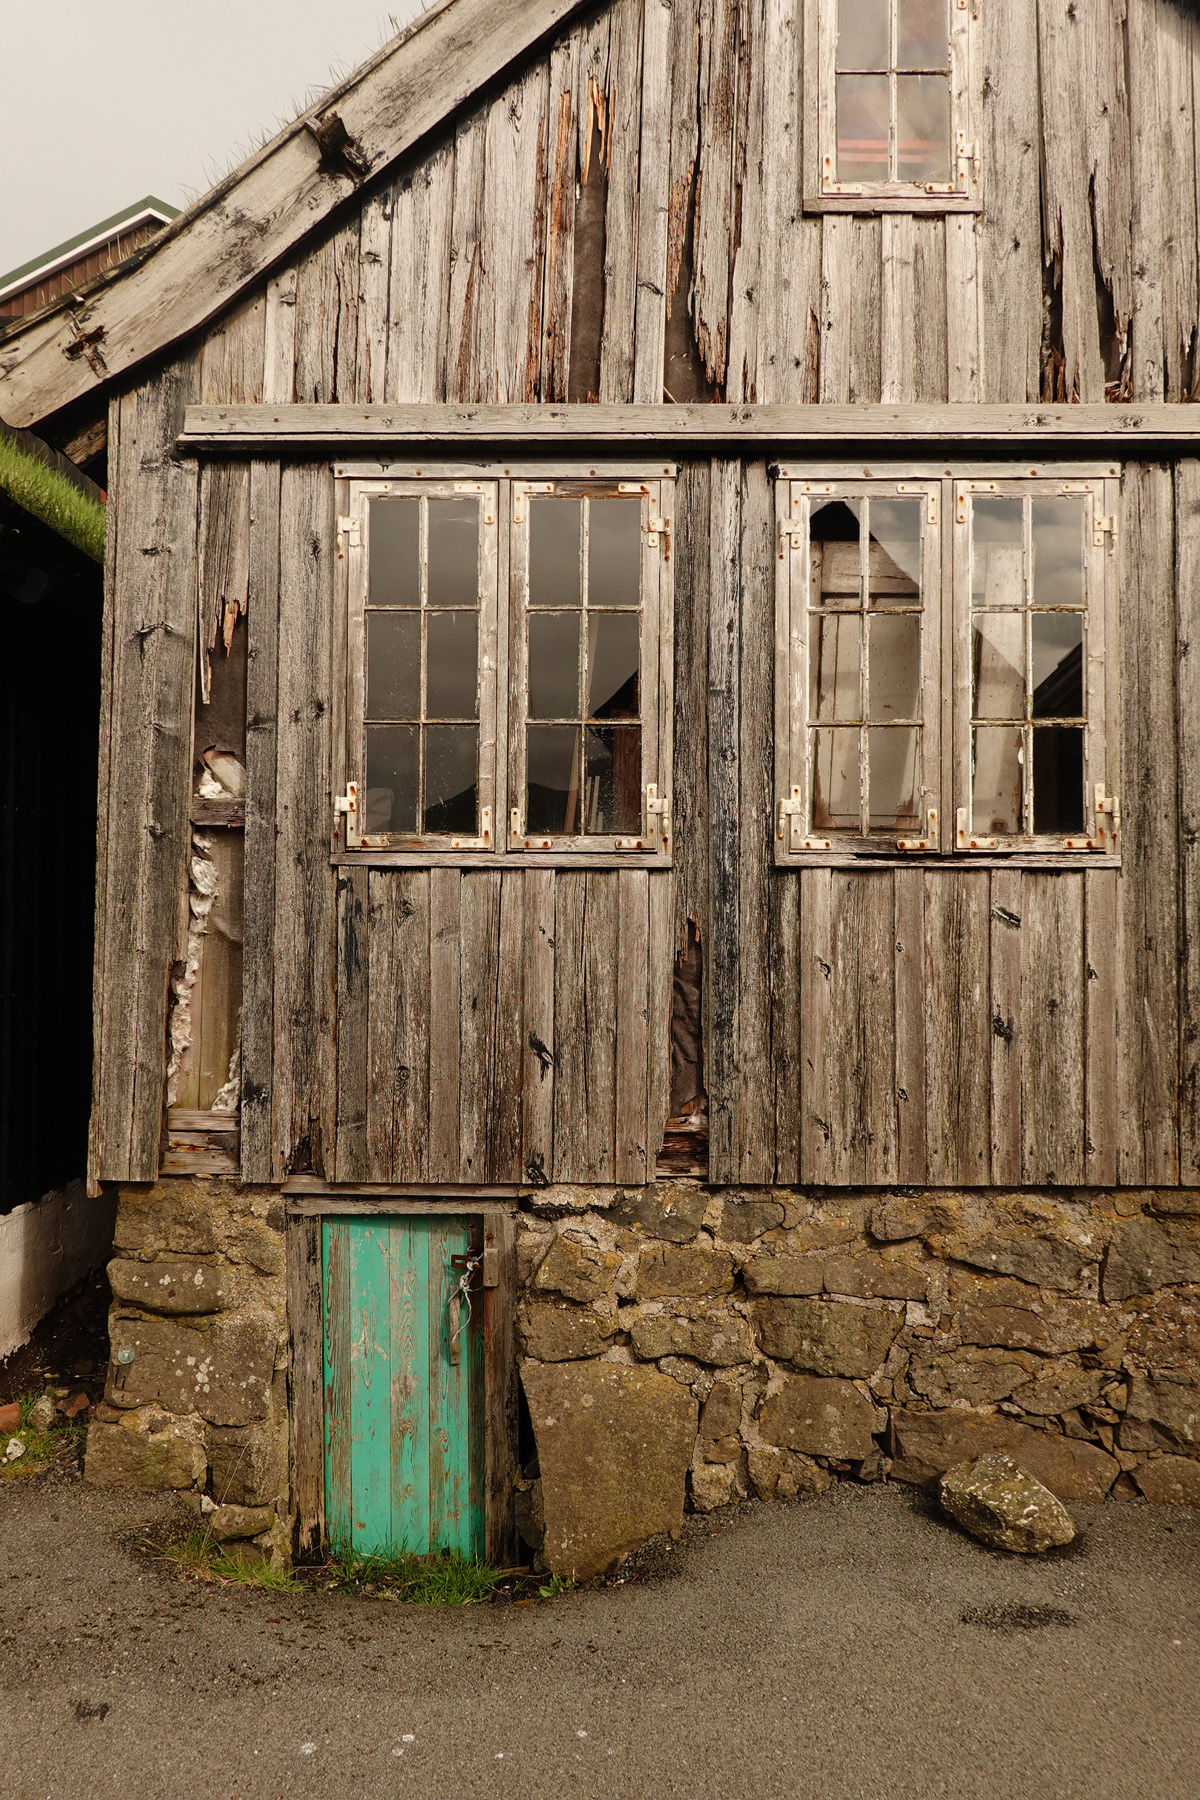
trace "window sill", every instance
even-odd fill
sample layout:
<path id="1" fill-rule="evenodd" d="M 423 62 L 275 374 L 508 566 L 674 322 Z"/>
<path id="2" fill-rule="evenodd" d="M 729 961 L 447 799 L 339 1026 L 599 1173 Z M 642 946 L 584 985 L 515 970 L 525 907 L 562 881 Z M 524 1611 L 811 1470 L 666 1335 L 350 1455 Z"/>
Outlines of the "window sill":
<path id="1" fill-rule="evenodd" d="M 1120 869 L 1123 861 L 1120 854 L 1080 851 L 996 851 L 976 852 L 951 850 L 946 852 L 830 851 L 777 852 L 775 858 L 776 869 L 833 868 L 866 872 L 870 870 L 912 868 L 946 870 L 991 869 L 1012 869 L 1045 872 L 1077 873 L 1099 868 Z"/>
<path id="2" fill-rule="evenodd" d="M 521 868 L 594 869 L 648 869 L 669 870 L 673 865 L 673 856 L 650 852 L 630 852 L 567 850 L 502 852 L 498 851 L 389 851 L 364 849 L 355 851 L 336 851 L 331 858 L 332 866 L 342 868 L 359 866 L 404 868 L 515 869 Z"/>
<path id="3" fill-rule="evenodd" d="M 951 213 L 982 214 L 982 199 L 968 194 L 880 193 L 846 193 L 805 195 L 802 210 L 807 214 L 841 213 L 846 214 L 875 215 L 887 212 L 902 214 L 943 215 Z"/>

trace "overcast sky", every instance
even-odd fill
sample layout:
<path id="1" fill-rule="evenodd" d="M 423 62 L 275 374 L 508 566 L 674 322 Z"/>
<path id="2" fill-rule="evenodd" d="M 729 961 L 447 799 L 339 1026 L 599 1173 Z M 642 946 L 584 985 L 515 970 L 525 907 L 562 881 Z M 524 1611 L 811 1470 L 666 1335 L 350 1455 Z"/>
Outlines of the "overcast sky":
<path id="1" fill-rule="evenodd" d="M 23 264 L 150 193 L 179 207 L 211 185 L 305 103 L 305 97 L 352 70 L 421 10 L 420 0 L 200 0 L 50 0 L 43 5 L 0 2 L 0 274 Z"/>

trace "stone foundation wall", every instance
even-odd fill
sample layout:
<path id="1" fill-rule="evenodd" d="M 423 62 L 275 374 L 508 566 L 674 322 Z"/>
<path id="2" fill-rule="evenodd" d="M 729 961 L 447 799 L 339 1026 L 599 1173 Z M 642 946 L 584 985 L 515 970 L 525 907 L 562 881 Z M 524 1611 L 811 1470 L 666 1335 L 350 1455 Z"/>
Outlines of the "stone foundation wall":
<path id="1" fill-rule="evenodd" d="M 287 1334 L 283 1203 L 274 1191 L 243 1188 L 237 1180 L 172 1178 L 151 1187 L 121 1190 L 109 1274 L 114 1296 L 109 1322 L 112 1353 L 104 1397 L 89 1428 L 85 1467 L 87 1479 L 106 1484 L 191 1490 L 222 1507 L 249 1509 L 241 1524 L 263 1528 L 271 1506 L 283 1520 L 288 1513 Z M 117 1360 L 122 1347 L 134 1351 L 128 1364 Z"/>
<path id="2" fill-rule="evenodd" d="M 613 1364 L 665 1376 L 693 1402 L 697 1421 L 685 1458 L 689 1503 L 701 1512 L 751 1494 L 768 1497 L 823 1490 L 840 1477 L 927 1482 L 956 1462 L 994 1448 L 1007 1450 L 1066 1500 L 1097 1501 L 1108 1495 L 1200 1504 L 1200 1193 L 1176 1190 L 1059 1195 L 1027 1193 L 811 1194 L 772 1190 L 710 1192 L 697 1183 L 664 1183 L 638 1191 L 547 1188 L 520 1221 L 518 1330 L 523 1376 L 540 1453 L 540 1484 L 526 1481 L 522 1515 L 535 1536 L 545 1527 L 547 1560 L 590 1562 L 580 1543 L 605 1531 L 597 1519 L 560 1516 L 569 1497 L 554 1443 L 573 1441 L 575 1458 L 591 1453 L 562 1429 L 565 1417 L 586 1420 L 590 1389 Z"/>

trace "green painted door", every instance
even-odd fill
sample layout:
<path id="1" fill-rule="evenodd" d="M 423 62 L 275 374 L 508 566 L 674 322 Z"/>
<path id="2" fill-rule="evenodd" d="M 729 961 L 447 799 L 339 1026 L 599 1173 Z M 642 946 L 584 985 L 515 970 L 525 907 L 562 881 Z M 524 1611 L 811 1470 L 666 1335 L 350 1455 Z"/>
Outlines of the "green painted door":
<path id="1" fill-rule="evenodd" d="M 472 1245 L 472 1220 L 454 1216 L 327 1216 L 323 1224 L 326 1521 L 332 1547 L 360 1555 L 452 1549 L 481 1558 L 485 1551 L 483 1316 L 485 1299 L 473 1274 L 470 1321 L 465 1304 L 451 1303 L 463 1270 L 451 1267 L 451 1257 L 467 1255 Z M 455 1316 L 461 1323 L 456 1357 L 451 1340 Z"/>

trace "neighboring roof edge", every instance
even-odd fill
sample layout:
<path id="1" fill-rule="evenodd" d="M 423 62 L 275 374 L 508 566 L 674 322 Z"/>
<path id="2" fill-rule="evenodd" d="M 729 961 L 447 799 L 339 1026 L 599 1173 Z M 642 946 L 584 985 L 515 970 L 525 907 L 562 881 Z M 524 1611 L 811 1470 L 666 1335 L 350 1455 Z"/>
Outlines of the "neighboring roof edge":
<path id="1" fill-rule="evenodd" d="M 176 342 L 214 317 L 282 260 L 369 178 L 375 177 L 439 127 L 480 89 L 497 78 L 590 0 L 442 0 L 166 227 L 161 234 L 115 269 L 43 311 L 0 332 L 0 416 L 14 426 L 31 426 Z"/>
<path id="2" fill-rule="evenodd" d="M 30 432 L 8 430 L 0 424 L 0 492 L 93 561 L 103 565 L 105 540 L 105 498 L 102 490 L 67 459 Z"/>
<path id="3" fill-rule="evenodd" d="M 99 222 L 73 238 L 57 246 L 17 268 L 0 275 L 0 302 L 15 289 L 27 287 L 34 276 L 49 277 L 61 267 L 86 255 L 90 250 L 139 225 L 156 219 L 165 225 L 179 216 L 180 209 L 149 195 L 110 218 Z"/>

